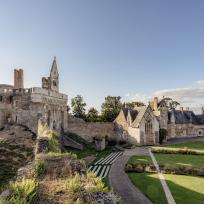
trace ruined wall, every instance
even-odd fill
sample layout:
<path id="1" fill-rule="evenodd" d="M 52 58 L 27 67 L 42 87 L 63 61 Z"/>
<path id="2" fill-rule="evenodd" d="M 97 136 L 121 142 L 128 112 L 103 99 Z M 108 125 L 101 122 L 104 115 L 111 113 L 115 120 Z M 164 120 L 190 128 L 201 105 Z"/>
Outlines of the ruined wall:
<path id="1" fill-rule="evenodd" d="M 114 125 L 113 123 L 101 122 L 93 123 L 95 122 L 84 122 L 83 120 L 76 118 L 70 117 L 69 115 L 68 120 L 68 125 L 65 131 L 74 133 L 80 136 L 90 142 L 92 142 L 94 137 L 101 138 L 106 137 L 111 138 L 115 138 Z"/>

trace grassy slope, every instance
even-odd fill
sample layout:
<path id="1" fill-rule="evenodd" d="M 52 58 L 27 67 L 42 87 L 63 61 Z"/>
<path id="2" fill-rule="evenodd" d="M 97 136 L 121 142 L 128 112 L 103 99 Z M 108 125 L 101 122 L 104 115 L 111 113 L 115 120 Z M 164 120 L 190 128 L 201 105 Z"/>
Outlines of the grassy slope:
<path id="1" fill-rule="evenodd" d="M 177 204 L 191 204 L 195 203 L 196 204 L 203 204 L 204 202 L 204 178 L 191 176 L 176 175 L 166 174 L 164 175 L 171 192 Z"/>
<path id="2" fill-rule="evenodd" d="M 139 188 L 153 203 L 158 204 L 166 204 L 167 202 L 160 182 L 157 176 L 157 174 L 139 173 L 128 173 L 128 175 L 133 184 Z"/>

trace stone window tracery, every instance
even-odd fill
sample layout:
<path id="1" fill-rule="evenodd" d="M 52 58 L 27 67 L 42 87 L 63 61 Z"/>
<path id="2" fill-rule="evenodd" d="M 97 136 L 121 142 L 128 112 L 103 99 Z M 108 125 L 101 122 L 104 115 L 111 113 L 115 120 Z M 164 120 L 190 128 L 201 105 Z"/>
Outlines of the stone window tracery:
<path id="1" fill-rule="evenodd" d="M 145 133 L 147 134 L 151 134 L 152 132 L 153 127 L 152 124 L 151 120 L 147 120 L 149 121 L 146 121 L 145 126 Z"/>

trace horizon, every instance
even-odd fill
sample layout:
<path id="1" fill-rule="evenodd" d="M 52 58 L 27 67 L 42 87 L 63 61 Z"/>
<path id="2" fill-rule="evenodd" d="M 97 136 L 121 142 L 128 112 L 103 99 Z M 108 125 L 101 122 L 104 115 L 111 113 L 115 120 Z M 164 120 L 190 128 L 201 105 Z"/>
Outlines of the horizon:
<path id="1" fill-rule="evenodd" d="M 194 3 L 183 1 L 164 2 L 160 0 L 152 2 L 145 1 L 141 2 L 129 0 L 127 4 L 122 1 L 111 1 L 95 2 L 90 0 L 85 2 L 81 1 L 30 1 L 21 0 L 17 2 L 9 1 L 0 1 L 0 24 L 3 29 L 0 35 L 1 48 L 0 73 L 0 84 L 13 84 L 13 69 L 18 68 L 24 69 L 25 79 L 25 87 L 41 86 L 41 77 L 48 76 L 53 58 L 56 54 L 60 78 L 60 92 L 66 93 L 69 97 L 69 101 L 78 94 L 82 95 L 88 107 L 96 107 L 99 111 L 106 95 L 121 96 L 124 102 L 133 101 L 141 101 L 146 103 L 155 96 L 161 97 L 168 96 L 178 101 L 183 107 L 189 107 L 197 112 L 201 112 L 201 108 L 204 104 L 204 62 L 203 58 L 204 48 L 204 29 L 202 25 L 204 2 L 200 1 Z"/>

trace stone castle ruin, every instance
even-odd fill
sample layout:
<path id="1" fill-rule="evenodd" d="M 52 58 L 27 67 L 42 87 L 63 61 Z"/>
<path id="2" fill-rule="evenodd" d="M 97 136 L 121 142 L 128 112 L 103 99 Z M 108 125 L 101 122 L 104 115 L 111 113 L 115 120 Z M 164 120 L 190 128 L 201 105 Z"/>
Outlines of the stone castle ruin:
<path id="1" fill-rule="evenodd" d="M 101 140 L 107 139 L 124 140 L 129 143 L 145 145 L 153 145 L 159 143 L 159 129 L 167 129 L 167 139 L 175 137 L 187 137 L 204 136 L 204 111 L 202 108 L 202 114 L 198 115 L 188 109 L 182 109 L 178 110 L 174 108 L 170 109 L 155 97 L 153 101 L 147 106 L 140 107 L 136 107 L 132 110 L 127 108 L 122 108 L 120 113 L 113 123 L 88 123 L 69 115 L 67 110 L 68 96 L 65 94 L 59 92 L 59 75 L 56 60 L 54 57 L 49 76 L 42 78 L 42 86 L 40 87 L 24 88 L 24 73 L 22 69 L 14 69 L 14 85 L 0 84 L 0 129 L 4 128 L 7 124 L 23 125 L 36 134 L 38 134 L 45 124 L 50 129 L 54 130 L 59 133 L 66 132 L 71 132 L 79 135 L 86 140 L 90 142 Z"/>
<path id="2" fill-rule="evenodd" d="M 38 126 L 39 120 L 47 124 L 49 128 L 56 130 L 58 132 L 60 132 L 67 128 L 67 106 L 68 96 L 59 92 L 59 76 L 57 67 L 56 58 L 54 58 L 51 68 L 50 74 L 48 78 L 42 77 L 42 87 L 24 88 L 24 78 L 22 69 L 14 69 L 14 85 L 10 85 L 2 84 L 0 86 L 0 128 L 3 128 L 7 123 L 13 124 L 17 124 L 25 126 L 37 134 L 38 130 Z"/>

